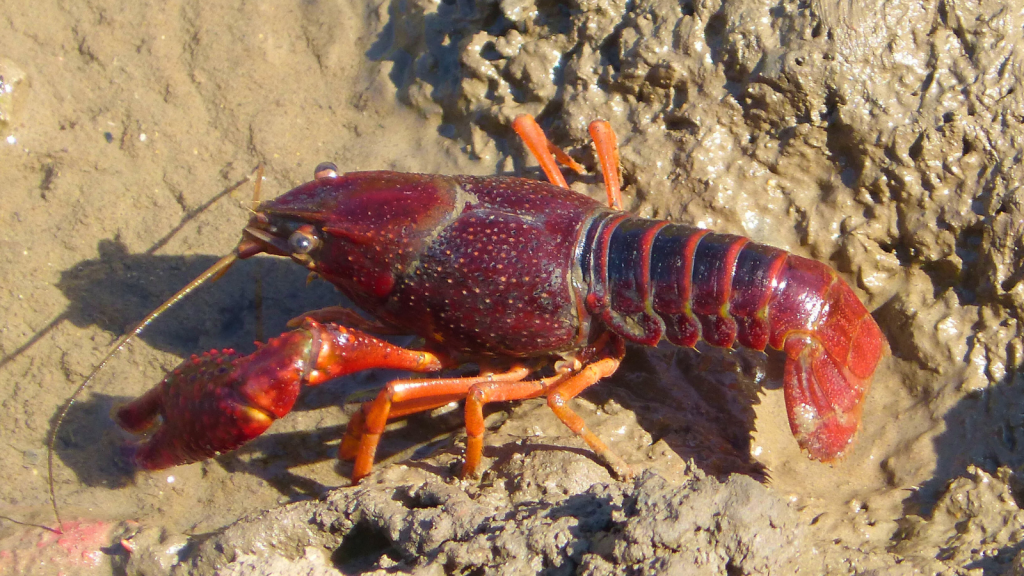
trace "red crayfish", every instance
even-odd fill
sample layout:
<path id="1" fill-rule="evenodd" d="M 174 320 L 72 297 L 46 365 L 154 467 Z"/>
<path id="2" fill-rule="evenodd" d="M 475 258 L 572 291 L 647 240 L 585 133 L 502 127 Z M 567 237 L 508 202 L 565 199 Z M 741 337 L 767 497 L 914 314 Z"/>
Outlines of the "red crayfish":
<path id="1" fill-rule="evenodd" d="M 355 459 L 352 478 L 356 482 L 369 474 L 386 421 L 464 399 L 467 442 L 462 476 L 473 474 L 482 456 L 485 403 L 545 396 L 551 409 L 621 477 L 631 476 L 630 468 L 601 441 L 569 407 L 570 399 L 616 370 L 625 352 L 625 340 L 652 346 L 664 338 L 680 346 L 693 346 L 700 339 L 719 347 L 774 348 L 785 352 L 784 393 L 792 434 L 811 457 L 827 462 L 843 455 L 859 426 L 862 404 L 876 366 L 889 347 L 876 322 L 848 285 L 827 265 L 740 237 L 673 223 L 636 217 L 621 210 L 617 144 L 609 125 L 601 120 L 590 124 L 608 196 L 607 206 L 569 189 L 555 162 L 583 169 L 548 140 L 531 116 L 521 116 L 512 124 L 540 163 L 551 184 L 506 176 L 480 177 L 371 172 L 339 174 L 331 163 L 318 166 L 315 179 L 257 207 L 233 256 L 244 259 L 260 253 L 289 257 L 333 284 L 374 320 L 339 307 L 309 313 L 300 327 L 268 341 L 252 354 L 241 358 L 231 350 L 212 351 L 185 361 L 152 390 L 116 411 L 117 423 L 133 433 L 156 427 L 153 435 L 133 448 L 133 461 L 144 469 L 159 469 L 212 457 L 258 436 L 292 408 L 301 388 L 371 367 L 433 372 L 474 363 L 477 375 L 396 380 L 387 385 L 351 419 L 339 451 L 342 459 Z M 421 350 L 403 349 L 366 333 L 416 334 L 426 341 Z"/>

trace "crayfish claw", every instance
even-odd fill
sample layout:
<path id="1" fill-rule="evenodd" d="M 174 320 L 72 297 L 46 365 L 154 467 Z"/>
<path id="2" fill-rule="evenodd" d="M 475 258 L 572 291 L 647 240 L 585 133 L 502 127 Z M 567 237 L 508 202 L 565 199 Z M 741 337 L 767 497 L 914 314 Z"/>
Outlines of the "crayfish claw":
<path id="1" fill-rule="evenodd" d="M 126 404 L 115 406 L 111 412 L 111 416 L 120 428 L 135 434 L 144 433 L 157 425 L 163 403 L 163 394 L 159 386 L 150 390 L 142 396 Z"/>
<path id="2" fill-rule="evenodd" d="M 443 360 L 428 352 L 401 348 L 359 331 L 334 324 L 323 325 L 311 318 L 305 318 L 300 328 L 272 339 L 248 356 L 240 357 L 232 350 L 211 351 L 184 361 L 158 385 L 139 398 L 117 409 L 113 416 L 124 429 L 137 433 L 153 428 L 151 436 L 129 449 L 131 459 L 138 467 L 153 470 L 199 461 L 235 449 L 265 432 L 273 422 L 291 412 L 302 386 L 322 383 L 339 376 L 374 367 L 430 372 L 443 368 Z M 343 447 L 343 454 L 353 442 L 351 437 Z"/>
<path id="3" fill-rule="evenodd" d="M 264 432 L 275 419 L 274 415 L 255 404 L 242 389 L 247 381 L 246 362 L 235 357 L 233 351 L 212 351 L 185 361 L 155 387 L 139 398 L 117 409 L 114 414 L 115 421 L 124 429 L 136 433 L 156 429 L 149 438 L 126 448 L 126 456 L 139 468 L 155 470 L 202 460 L 236 448 Z"/>
<path id="4" fill-rule="evenodd" d="M 229 404 L 223 413 L 217 414 L 207 412 L 195 418 L 187 418 L 164 423 L 153 436 L 140 443 L 131 444 L 126 447 L 126 454 L 131 462 L 141 469 L 158 470 L 206 459 L 237 448 L 249 440 L 263 433 L 274 420 L 257 408 Z"/>

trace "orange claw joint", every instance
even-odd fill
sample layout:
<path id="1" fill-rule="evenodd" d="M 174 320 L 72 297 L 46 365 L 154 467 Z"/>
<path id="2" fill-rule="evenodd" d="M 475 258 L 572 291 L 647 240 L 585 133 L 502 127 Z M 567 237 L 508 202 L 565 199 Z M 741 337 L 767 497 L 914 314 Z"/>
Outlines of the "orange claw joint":
<path id="1" fill-rule="evenodd" d="M 117 409 L 113 417 L 122 428 L 135 434 L 156 428 L 147 439 L 129 448 L 131 460 L 140 468 L 157 470 L 201 460 L 235 449 L 264 432 L 274 421 L 290 412 L 303 385 L 316 385 L 336 377 L 371 368 L 386 368 L 424 372 L 441 370 L 442 362 L 431 353 L 403 349 L 357 330 L 307 319 L 301 327 L 269 341 L 250 356 L 241 357 L 232 350 L 211 351 L 184 361 L 158 385 L 137 399 Z"/>

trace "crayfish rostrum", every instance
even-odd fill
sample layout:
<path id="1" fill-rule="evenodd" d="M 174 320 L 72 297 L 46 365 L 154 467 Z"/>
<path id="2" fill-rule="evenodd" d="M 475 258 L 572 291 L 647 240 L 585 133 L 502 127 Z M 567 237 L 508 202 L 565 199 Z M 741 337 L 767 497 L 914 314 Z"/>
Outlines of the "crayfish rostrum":
<path id="1" fill-rule="evenodd" d="M 694 346 L 700 338 L 719 347 L 774 348 L 785 352 L 784 393 L 791 429 L 799 445 L 817 460 L 830 461 L 843 455 L 858 428 L 862 404 L 877 364 L 889 348 L 876 322 L 848 285 L 827 265 L 740 237 L 668 222 L 635 217 L 621 210 L 617 147 L 608 123 L 590 124 L 608 195 L 607 206 L 568 189 L 555 160 L 581 171 L 580 166 L 549 142 L 531 116 L 520 116 L 514 124 L 552 183 L 503 176 L 481 177 L 372 172 L 339 174 L 333 164 L 320 165 L 315 179 L 257 207 L 234 254 L 241 259 L 260 253 L 288 257 L 330 282 L 374 320 L 339 307 L 309 313 L 298 328 L 270 341 L 245 358 L 228 349 L 190 358 L 150 391 L 115 412 L 120 426 L 135 432 L 159 423 L 155 433 L 136 447 L 132 458 L 141 468 L 156 469 L 201 460 L 241 446 L 291 410 L 301 387 L 360 370 L 383 367 L 427 373 L 472 364 L 480 367 L 477 375 L 396 380 L 387 385 L 350 420 L 339 457 L 354 460 L 354 482 L 369 474 L 386 421 L 464 399 L 468 440 L 462 475 L 473 474 L 481 459 L 485 403 L 545 396 L 551 409 L 623 478 L 631 474 L 629 467 L 589 430 L 567 401 L 616 370 L 625 352 L 625 340 L 652 346 L 664 338 L 680 346 Z M 419 351 L 391 345 L 367 332 L 418 334 L 425 343 Z"/>

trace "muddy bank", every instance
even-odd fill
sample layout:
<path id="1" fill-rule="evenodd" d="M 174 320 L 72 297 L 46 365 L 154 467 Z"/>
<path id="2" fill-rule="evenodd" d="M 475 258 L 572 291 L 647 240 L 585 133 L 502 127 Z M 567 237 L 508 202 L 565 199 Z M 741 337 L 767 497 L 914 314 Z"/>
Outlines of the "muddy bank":
<path id="1" fill-rule="evenodd" d="M 378 4 L 314 3 L 212 7 L 190 3 L 4 6 L 6 34 L 0 34 L 0 68 L 10 89 L 0 94 L 1 270 L 0 395 L 3 404 L 1 514 L 19 521 L 50 523 L 44 483 L 46 438 L 54 412 L 118 334 L 236 243 L 252 189 L 231 190 L 260 160 L 268 164 L 264 195 L 275 195 L 309 178 L 316 163 L 333 159 L 344 171 L 371 168 L 454 173 L 536 172 L 506 128 L 523 111 L 537 115 L 554 140 L 595 169 L 585 125 L 597 116 L 608 119 L 619 133 L 628 207 L 644 216 L 669 218 L 745 236 L 832 264 L 855 287 L 889 338 L 893 354 L 877 372 L 856 446 L 846 460 L 830 466 L 809 461 L 797 450 L 785 420 L 778 357 L 716 350 L 632 349 L 620 373 L 579 402 L 581 414 L 637 468 L 651 470 L 633 484 L 615 483 L 541 403 L 529 402 L 493 414 L 481 484 L 453 480 L 461 449 L 458 413 L 419 419 L 388 435 L 384 451 L 400 457 L 378 468 L 365 486 L 350 489 L 333 457 L 347 417 L 339 399 L 388 375 L 349 379 L 308 393 L 294 413 L 239 453 L 162 473 L 134 474 L 117 460 L 120 436 L 107 416 L 110 407 L 147 389 L 184 356 L 210 347 L 250 347 L 260 324 L 271 335 L 296 313 L 336 302 L 330 286 L 304 287 L 305 273 L 285 261 L 248 262 L 165 318 L 116 359 L 72 412 L 58 440 L 57 490 L 69 518 L 97 521 L 139 520 L 129 573 L 163 573 L 190 568 L 251 573 L 281 560 L 303 558 L 312 573 L 361 570 L 510 571 L 513 567 L 596 574 L 634 563 L 667 570 L 703 558 L 700 573 L 812 573 L 1015 572 L 1024 519 L 1018 506 L 1022 401 L 1020 313 L 1024 309 L 1021 172 L 1023 13 L 973 2 L 768 3 L 760 2 L 431 2 L 394 0 Z M 0 550 L 23 550 L 27 527 L 0 520 Z M 600 198 L 597 177 L 583 177 L 572 186 Z M 257 322 L 255 277 L 261 281 L 263 319 Z"/>
<path id="2" fill-rule="evenodd" d="M 219 568 L 242 574 L 287 558 L 292 564 L 277 563 L 286 574 L 343 574 L 375 568 L 382 574 L 418 569 L 422 573 L 445 573 L 445 568 L 507 574 L 549 573 L 620 574 L 626 571 L 766 574 L 777 570 L 783 573 L 798 569 L 800 549 L 807 545 L 805 529 L 785 502 L 748 476 L 733 475 L 723 484 L 698 472 L 669 481 L 651 472 L 631 483 L 596 483 L 586 487 L 552 468 L 542 473 L 543 484 L 524 483 L 521 469 L 495 471 L 494 484 L 452 485 L 423 470 L 352 490 L 333 492 L 322 504 L 298 503 L 237 524 L 199 546 L 194 563 L 178 566 L 181 574 L 212 574 Z M 599 481 L 601 473 L 587 474 L 588 465 L 577 465 L 570 470 Z"/>
<path id="3" fill-rule="evenodd" d="M 503 158 L 502 128 L 519 112 L 536 114 L 562 145 L 576 145 L 588 157 L 586 125 L 594 117 L 608 118 L 620 131 L 627 192 L 639 214 L 676 219 L 746 236 L 833 264 L 857 287 L 891 341 L 894 358 L 877 373 L 859 444 L 847 460 L 825 471 L 788 451 L 771 418 L 779 414 L 771 396 L 759 409 L 753 449 L 771 473 L 773 487 L 787 494 L 834 539 L 874 554 L 891 549 L 926 564 L 938 558 L 952 568 L 1005 569 L 1019 547 L 1016 500 L 1006 500 L 1006 510 L 949 511 L 953 500 L 984 473 L 1003 476 L 1020 467 L 1021 334 L 1022 222 L 1020 123 L 1021 14 L 968 2 L 872 4 L 855 9 L 843 3 L 671 2 L 581 2 L 571 6 L 524 2 L 431 8 L 421 3 L 422 27 L 394 26 L 395 46 L 420 48 L 407 60 L 400 49 L 391 52 L 409 103 L 449 122 L 481 159 Z M 977 544 L 959 541 L 950 519 L 990 525 Z M 921 553 L 922 524 L 947 538 L 934 554 Z M 457 63 L 461 77 L 439 73 Z"/>

